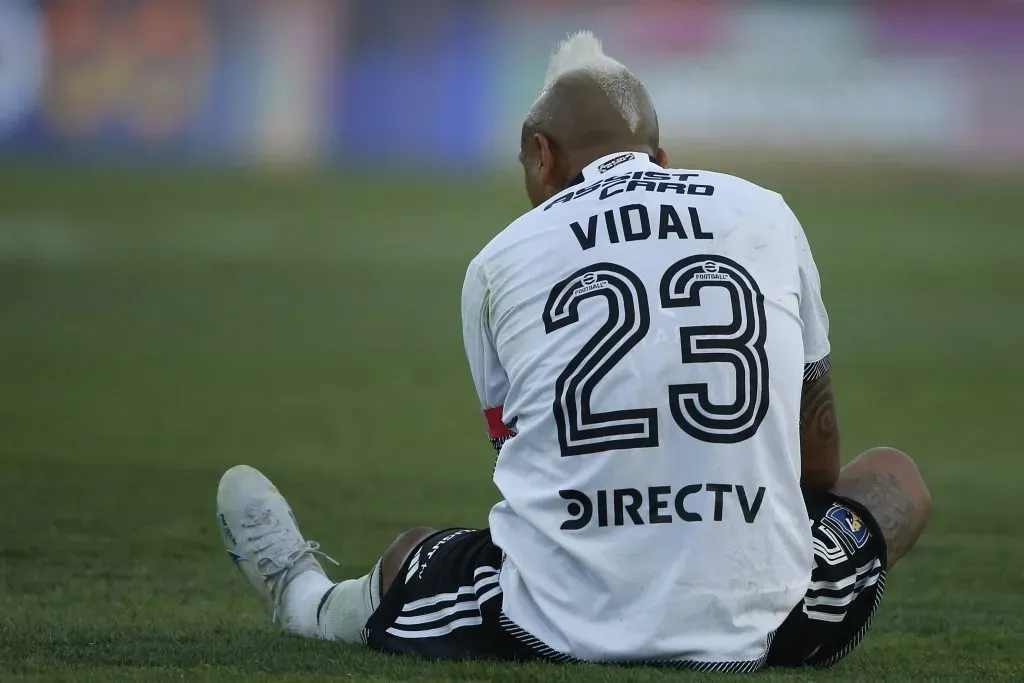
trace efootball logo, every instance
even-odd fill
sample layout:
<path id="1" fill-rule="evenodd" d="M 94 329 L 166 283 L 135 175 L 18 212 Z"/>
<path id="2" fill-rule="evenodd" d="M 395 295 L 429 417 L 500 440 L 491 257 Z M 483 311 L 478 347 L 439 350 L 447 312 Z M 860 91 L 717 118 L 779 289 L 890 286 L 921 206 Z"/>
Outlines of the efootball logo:
<path id="1" fill-rule="evenodd" d="M 858 515 L 844 505 L 834 504 L 825 514 L 824 521 L 829 522 L 831 527 L 837 530 L 850 540 L 858 548 L 863 548 L 870 536 L 868 527 Z"/>

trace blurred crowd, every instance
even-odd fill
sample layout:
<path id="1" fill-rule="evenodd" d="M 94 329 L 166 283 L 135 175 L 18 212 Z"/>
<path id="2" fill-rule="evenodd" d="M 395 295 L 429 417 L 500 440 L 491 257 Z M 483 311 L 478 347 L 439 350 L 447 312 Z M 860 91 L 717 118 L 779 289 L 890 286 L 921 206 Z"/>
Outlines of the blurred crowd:
<path id="1" fill-rule="evenodd" d="M 1010 0 L 814 2 L 740 2 L 705 0 L 287 0 L 5 0 L 0 3 L 0 158 L 42 157 L 49 160 L 130 158 L 253 163 L 383 163 L 463 166 L 498 166 L 514 159 L 520 121 L 541 84 L 547 55 L 566 32 L 587 27 L 603 37 L 608 52 L 634 69 L 646 82 L 659 108 L 666 143 L 757 154 L 860 159 L 868 154 L 931 163 L 1024 167 L 1024 4 Z"/>

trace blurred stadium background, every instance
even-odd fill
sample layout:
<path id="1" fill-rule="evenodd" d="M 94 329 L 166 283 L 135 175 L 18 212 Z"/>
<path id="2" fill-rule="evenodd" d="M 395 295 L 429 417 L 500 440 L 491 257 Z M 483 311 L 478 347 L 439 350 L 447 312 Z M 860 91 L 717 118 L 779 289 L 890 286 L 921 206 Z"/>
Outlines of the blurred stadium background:
<path id="1" fill-rule="evenodd" d="M 503 2 L 480 0 L 292 0 L 286 3 L 264 0 L 7 0 L 0 10 L 0 123 L 5 151 L 65 159 L 140 158 L 241 163 L 415 164 L 458 169 L 502 167 L 515 157 L 518 127 L 537 90 L 550 49 L 567 32 L 586 25 L 605 38 L 606 48 L 643 77 L 658 103 L 668 145 L 683 149 L 697 147 L 743 154 L 891 160 L 981 166 L 1021 164 L 1024 159 L 1021 3 L 1010 0 L 910 0 L 722 2 L 703 0 L 527 0 Z"/>
<path id="2" fill-rule="evenodd" d="M 537 680 L 547 668 L 433 667 L 278 637 L 244 593 L 220 549 L 211 513 L 216 479 L 225 467 L 245 461 L 267 470 L 291 499 L 305 528 L 351 572 L 364 571 L 394 534 L 413 524 L 482 524 L 497 494 L 489 482 L 491 463 L 461 348 L 458 300 L 465 264 L 488 239 L 527 207 L 516 165 L 520 121 L 540 87 L 549 53 L 565 32 L 589 27 L 646 81 L 659 109 L 663 141 L 676 165 L 734 172 L 783 192 L 802 219 L 819 263 L 830 311 L 845 457 L 880 442 L 903 446 L 918 459 L 936 495 L 936 519 L 914 554 L 896 571 L 875 632 L 853 658 L 826 678 L 858 680 L 1007 680 L 1024 678 L 1024 545 L 1020 528 L 1020 387 L 1024 378 L 1024 3 L 1009 0 L 863 1 L 563 0 L 0 0 L 0 680 L 277 680 L 279 674 L 431 679 Z M 590 671 L 589 680 L 655 680 L 660 673 Z"/>

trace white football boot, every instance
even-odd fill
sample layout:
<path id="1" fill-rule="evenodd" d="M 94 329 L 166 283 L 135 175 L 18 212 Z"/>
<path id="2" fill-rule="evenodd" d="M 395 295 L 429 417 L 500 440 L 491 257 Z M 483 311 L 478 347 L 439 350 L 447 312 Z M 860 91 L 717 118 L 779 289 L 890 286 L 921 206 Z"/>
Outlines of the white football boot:
<path id="1" fill-rule="evenodd" d="M 245 465 L 238 465 L 225 472 L 219 483 L 217 501 L 217 516 L 221 535 L 228 553 L 240 571 L 260 597 L 268 614 L 275 621 L 279 619 L 281 601 L 284 590 L 294 577 L 308 571 L 325 574 L 315 555 L 320 555 L 336 564 L 334 560 L 320 552 L 318 542 L 304 540 L 290 506 L 270 480 L 257 470 Z"/>

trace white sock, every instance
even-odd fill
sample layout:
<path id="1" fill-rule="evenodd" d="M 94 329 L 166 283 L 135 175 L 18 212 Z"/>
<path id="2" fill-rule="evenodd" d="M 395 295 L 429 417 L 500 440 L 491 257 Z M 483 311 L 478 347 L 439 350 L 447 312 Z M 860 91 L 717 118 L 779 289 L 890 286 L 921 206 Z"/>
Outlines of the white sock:
<path id="1" fill-rule="evenodd" d="M 320 637 L 352 644 L 365 644 L 364 631 L 367 621 L 380 604 L 380 573 L 381 565 L 379 561 L 368 574 L 360 578 L 344 581 L 336 585 L 323 599 L 318 616 Z"/>
<path id="2" fill-rule="evenodd" d="M 285 631 L 306 637 L 320 637 L 317 622 L 317 610 L 324 595 L 334 585 L 322 572 L 310 570 L 301 573 L 292 578 L 285 588 L 281 602 L 281 625 Z"/>

